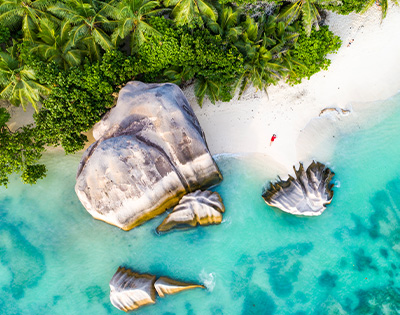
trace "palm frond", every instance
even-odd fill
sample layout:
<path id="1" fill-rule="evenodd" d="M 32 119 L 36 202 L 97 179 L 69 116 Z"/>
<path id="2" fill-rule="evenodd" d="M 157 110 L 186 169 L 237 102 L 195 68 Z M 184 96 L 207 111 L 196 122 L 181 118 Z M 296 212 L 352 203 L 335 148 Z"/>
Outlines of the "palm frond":
<path id="1" fill-rule="evenodd" d="M 22 28 L 24 35 L 24 40 L 25 40 L 29 42 L 34 42 L 34 41 L 36 38 L 36 26 L 30 16 L 26 15 L 25 15 L 22 22 Z"/>
<path id="2" fill-rule="evenodd" d="M 216 21 L 218 17 L 218 13 L 214 6 L 210 3 L 205 0 L 198 0 L 194 3 L 197 4 L 197 7 L 200 14 L 206 16 L 212 20 Z"/>
<path id="3" fill-rule="evenodd" d="M 302 6 L 302 20 L 305 31 L 308 37 L 311 33 L 312 26 L 315 25 L 317 30 L 319 29 L 318 24 L 319 19 L 320 21 L 320 16 L 318 11 L 314 4 L 313 4 L 309 1 L 305 1 L 303 5 Z"/>
<path id="4" fill-rule="evenodd" d="M 296 20 L 297 20 L 300 15 L 301 11 L 301 1 L 298 1 L 290 5 L 285 6 L 280 12 L 277 18 L 278 21 L 282 21 L 286 23 L 288 25 L 292 23 Z"/>
<path id="5" fill-rule="evenodd" d="M 92 30 L 92 35 L 97 43 L 106 51 L 115 48 L 115 46 L 111 41 L 110 37 L 102 30 L 97 28 L 96 28 Z"/>

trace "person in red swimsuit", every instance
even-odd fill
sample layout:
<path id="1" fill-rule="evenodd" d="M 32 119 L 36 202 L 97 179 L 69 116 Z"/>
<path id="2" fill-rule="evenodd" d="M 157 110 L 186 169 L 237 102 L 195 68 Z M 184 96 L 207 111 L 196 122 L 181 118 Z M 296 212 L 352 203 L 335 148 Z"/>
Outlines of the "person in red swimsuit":
<path id="1" fill-rule="evenodd" d="M 276 138 L 276 134 L 272 134 L 274 135 L 271 137 L 270 146 L 272 145 L 272 144 Z"/>

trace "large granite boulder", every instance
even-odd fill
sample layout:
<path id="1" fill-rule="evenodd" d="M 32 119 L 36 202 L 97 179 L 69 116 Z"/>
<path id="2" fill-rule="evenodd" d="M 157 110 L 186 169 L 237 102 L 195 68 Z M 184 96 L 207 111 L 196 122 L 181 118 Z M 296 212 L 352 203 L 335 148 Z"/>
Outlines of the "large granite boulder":
<path id="1" fill-rule="evenodd" d="M 158 215 L 177 204 L 181 197 L 187 193 L 207 188 L 222 181 L 222 176 L 208 149 L 204 134 L 193 111 L 179 87 L 173 84 L 146 84 L 135 81 L 129 83 L 120 91 L 117 105 L 95 126 L 93 134 L 97 141 L 88 148 L 82 157 L 77 175 L 76 192 L 80 200 L 89 213 L 95 218 L 117 226 L 125 230 L 129 230 Z"/>
<path id="2" fill-rule="evenodd" d="M 202 225 L 220 224 L 222 221 L 222 215 L 225 210 L 221 197 L 217 192 L 203 191 L 198 190 L 196 192 L 185 195 L 180 201 L 178 205 L 174 207 L 173 211 L 169 214 L 157 228 L 157 232 L 166 232 L 172 229 L 179 228 L 184 228 L 195 227 L 198 225 Z"/>
<path id="3" fill-rule="evenodd" d="M 335 174 L 322 163 L 312 161 L 306 171 L 301 163 L 298 171 L 294 166 L 295 178 L 289 175 L 288 180 L 284 181 L 280 180 L 274 184 L 271 182 L 269 188 L 265 190 L 262 196 L 268 205 L 276 207 L 284 211 L 295 215 L 314 216 L 320 215 L 326 209 L 326 205 L 330 203 L 333 197 L 332 184 L 329 184 Z"/>

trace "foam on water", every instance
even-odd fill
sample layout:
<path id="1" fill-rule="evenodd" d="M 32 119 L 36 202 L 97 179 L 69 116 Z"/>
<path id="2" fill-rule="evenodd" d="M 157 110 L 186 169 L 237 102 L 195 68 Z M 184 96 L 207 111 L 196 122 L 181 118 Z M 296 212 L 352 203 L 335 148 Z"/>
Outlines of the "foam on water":
<path id="1" fill-rule="evenodd" d="M 119 266 L 124 265 L 142 273 L 150 273 L 183 281 L 203 283 L 209 290 L 196 289 L 157 300 L 156 304 L 139 310 L 138 314 L 398 314 L 400 310 L 400 208 L 400 127 L 400 105 L 387 118 L 368 129 L 362 128 L 338 139 L 329 161 L 335 173 L 335 193 L 332 203 L 321 216 L 312 218 L 296 217 L 267 206 L 261 197 L 262 188 L 268 180 L 274 179 L 282 170 L 263 156 L 218 156 L 217 162 L 224 176 L 224 183 L 214 188 L 223 198 L 226 208 L 222 224 L 160 235 L 154 232 L 164 217 L 158 217 L 128 233 L 94 219 L 84 210 L 74 192 L 75 176 L 80 156 L 46 155 L 49 177 L 32 187 L 21 184 L 17 178 L 13 179 L 8 190 L 0 188 L 0 314 L 121 314 L 109 301 L 109 281 Z M 400 103 L 400 96 L 390 101 Z"/>
<path id="2" fill-rule="evenodd" d="M 211 292 L 214 290 L 215 284 L 216 283 L 215 274 L 213 273 L 208 273 L 203 269 L 200 274 L 199 276 L 201 283 L 203 283 L 206 288 Z"/>

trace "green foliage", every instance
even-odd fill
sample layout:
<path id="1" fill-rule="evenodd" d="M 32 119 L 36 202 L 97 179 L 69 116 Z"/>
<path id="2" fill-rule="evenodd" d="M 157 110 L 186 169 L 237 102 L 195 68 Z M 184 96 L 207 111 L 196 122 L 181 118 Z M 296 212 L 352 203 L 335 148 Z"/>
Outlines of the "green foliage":
<path id="1" fill-rule="evenodd" d="M 88 56 L 89 51 L 84 49 L 81 45 L 77 47 L 73 44 L 73 40 L 69 35 L 71 30 L 71 26 L 69 22 L 65 21 L 58 25 L 45 18 L 39 22 L 39 30 L 36 37 L 37 37 L 31 45 L 31 53 L 36 53 L 45 60 L 49 62 L 53 61 L 58 65 L 66 69 L 70 67 L 80 65 L 83 56 Z"/>
<path id="2" fill-rule="evenodd" d="M 86 65 L 82 68 L 73 67 L 65 71 L 60 70 L 55 67 L 47 67 L 46 71 L 38 72 L 39 78 L 45 83 L 52 83 L 54 86 L 51 92 L 44 101 L 42 109 L 34 117 L 41 138 L 49 145 L 56 146 L 61 145 L 68 154 L 76 151 L 82 149 L 87 138 L 83 133 L 89 130 L 113 104 L 114 97 L 112 95 L 114 88 L 102 71 L 100 63 L 96 63 L 91 65 Z M 44 68 L 46 67 L 41 61 L 37 61 L 31 66 Z M 43 74 L 48 76 L 42 77 Z"/>
<path id="3" fill-rule="evenodd" d="M 155 14 L 160 11 L 155 9 L 159 6 L 159 1 L 143 0 L 122 0 L 122 1 L 105 5 L 105 13 L 116 21 L 116 26 L 111 38 L 114 44 L 115 44 L 129 36 L 130 46 L 131 51 L 137 51 L 139 45 L 146 41 L 147 36 L 155 36 L 159 35 L 155 29 L 151 25 L 146 22 L 147 17 Z"/>
<path id="4" fill-rule="evenodd" d="M 220 0 L 164 0 L 162 5 L 159 0 L 113 0 L 104 2 L 95 0 L 43 0 L 0 0 L 0 43 L 10 42 L 8 27 L 12 31 L 13 45 L 8 51 L 0 52 L 0 96 L 24 107 L 30 102 L 38 111 L 37 104 L 41 103 L 42 107 L 34 116 L 36 127 L 26 126 L 12 133 L 5 124 L 10 117 L 4 110 L 0 110 L 0 168 L 0 184 L 6 185 L 10 174 L 18 171 L 25 183 L 34 183 L 45 175 L 45 167 L 37 163 L 45 145 L 62 146 L 68 154 L 83 148 L 87 139 L 85 135 L 115 103 L 115 97 L 120 87 L 130 80 L 136 79 L 146 82 L 173 82 L 179 84 L 195 81 L 195 94 L 201 107 L 205 96 L 213 103 L 219 100 L 229 101 L 237 87 L 242 94 L 249 83 L 261 90 L 289 76 L 288 83 L 295 84 L 328 66 L 330 61 L 324 56 L 340 47 L 340 41 L 325 26 L 318 32 L 314 29 L 307 38 L 312 24 L 317 25 L 319 17 L 317 4 L 332 3 L 337 0 L 268 0 L 267 9 L 277 14 L 281 11 L 279 17 L 256 14 L 257 18 L 250 18 L 246 8 L 221 4 L 230 1 Z M 23 33 L 23 44 L 16 44 L 16 32 Z M 297 21 L 301 16 L 306 28 L 301 28 Z M 129 44 L 131 55 L 127 56 L 124 52 Z M 280 5 L 292 3 L 282 11 Z M 256 8 L 265 14 L 264 5 Z M 169 17 L 156 16 L 169 12 Z M 252 1 L 237 0 L 239 4 Z"/>
<path id="5" fill-rule="evenodd" d="M 257 23 L 252 19 L 248 17 L 243 25 L 244 33 L 241 39 L 235 43 L 244 57 L 244 72 L 235 84 L 237 89 L 240 85 L 239 98 L 250 83 L 260 90 L 266 90 L 267 86 L 271 84 L 275 84 L 287 75 L 293 62 L 290 52 L 297 40 L 298 35 L 296 27 L 288 25 L 272 16 L 267 19 L 263 16 Z"/>
<path id="6" fill-rule="evenodd" d="M 138 53 L 135 57 L 139 60 L 136 67 L 138 73 L 145 73 L 144 79 L 151 82 L 159 80 L 171 80 L 180 83 L 182 79 L 187 80 L 195 78 L 212 82 L 219 86 L 219 92 L 210 99 L 213 100 L 231 100 L 231 95 L 232 85 L 236 77 L 240 75 L 243 71 L 243 57 L 235 47 L 229 43 L 224 42 L 219 35 L 212 35 L 208 30 L 198 27 L 193 28 L 174 26 L 171 21 L 161 17 L 153 17 L 151 20 L 152 24 L 162 36 L 161 38 L 153 38 L 141 46 Z"/>
<path id="7" fill-rule="evenodd" d="M 350 14 L 352 12 L 360 13 L 363 9 L 365 7 L 366 1 L 367 0 L 341 0 L 342 4 L 337 6 L 335 5 L 325 5 L 321 7 L 323 8 L 344 15 Z"/>
<path id="8" fill-rule="evenodd" d="M 301 16 L 302 23 L 305 31 L 308 36 L 311 34 L 312 26 L 315 26 L 318 31 L 319 27 L 319 22 L 321 18 L 318 9 L 321 4 L 335 6 L 341 3 L 339 0 L 286 0 L 292 4 L 287 5 L 283 8 L 279 14 L 278 19 L 286 22 L 290 24 L 295 21 Z"/>
<path id="9" fill-rule="evenodd" d="M 128 57 L 120 51 L 116 50 L 111 50 L 104 54 L 100 66 L 101 71 L 110 83 L 115 86 L 119 86 L 125 83 L 129 80 L 133 80 L 138 73 L 136 69 L 137 67 L 132 56 Z"/>
<path id="10" fill-rule="evenodd" d="M 330 64 L 330 60 L 326 58 L 326 54 L 335 53 L 341 47 L 341 41 L 339 37 L 334 35 L 329 29 L 328 26 L 324 26 L 318 31 L 313 29 L 309 38 L 303 28 L 293 52 L 293 57 L 305 66 L 294 65 L 287 82 L 291 84 L 296 84 L 301 83 L 302 79 L 305 78 L 309 79 L 312 75 L 322 70 L 326 70 Z"/>
<path id="11" fill-rule="evenodd" d="M 37 105 L 49 91 L 49 89 L 44 85 L 40 84 L 37 80 L 35 72 L 31 69 L 23 64 L 23 59 L 20 55 L 21 47 L 15 45 L 7 49 L 7 52 L 0 52 L 0 84 L 1 88 L 0 95 L 1 98 L 9 100 L 13 105 L 17 106 L 22 105 L 25 111 L 27 104 L 31 104 L 37 112 Z"/>
<path id="12" fill-rule="evenodd" d="M 38 135 L 47 145 L 63 147 L 66 153 L 72 153 L 82 149 L 87 139 L 85 132 L 89 131 L 114 104 L 114 97 L 119 85 L 130 80 L 135 73 L 133 58 L 129 57 L 118 51 L 109 51 L 104 56 L 103 60 L 90 65 L 86 64 L 82 67 L 73 67 L 63 71 L 54 63 L 47 63 L 35 58 L 28 60 L 30 67 L 35 70 L 41 83 L 53 86 L 51 92 L 44 101 L 41 110 L 34 117 L 38 131 Z"/>
<path id="13" fill-rule="evenodd" d="M 52 86 L 51 92 L 43 102 L 43 108 L 34 116 L 40 138 L 48 145 L 56 146 L 61 145 L 68 154 L 82 149 L 87 138 L 83 133 L 88 131 L 114 103 L 113 93 L 118 90 L 117 86 L 139 75 L 148 81 L 166 80 L 165 72 L 171 74 L 172 70 L 182 68 L 191 69 L 190 76 L 184 79 L 197 78 L 218 85 L 217 89 L 206 89 L 208 95 L 213 96 L 212 101 L 219 99 L 226 100 L 231 99 L 230 90 L 230 85 L 242 70 L 243 59 L 234 47 L 223 47 L 220 37 L 211 35 L 208 31 L 200 28 L 190 29 L 183 27 L 175 27 L 166 18 L 155 17 L 151 20 L 162 37 L 150 37 L 149 41 L 142 44 L 136 56 L 127 57 L 121 51 L 110 51 L 105 54 L 101 62 L 83 66 L 83 68 L 73 67 L 63 71 L 55 63 L 46 63 L 34 58 L 29 61 L 29 65 L 36 73 L 41 83 Z"/>
<path id="14" fill-rule="evenodd" d="M 114 27 L 112 22 L 108 20 L 105 10 L 106 6 L 102 2 L 94 0 L 65 0 L 48 7 L 47 10 L 61 19 L 65 19 L 73 26 L 69 34 L 71 36 L 73 45 L 84 44 L 90 52 L 91 61 L 101 60 L 102 50 L 109 50 L 115 47 L 106 31 L 111 31 Z"/>
<path id="15" fill-rule="evenodd" d="M 21 178 L 24 183 L 33 184 L 46 175 L 46 169 L 44 165 L 37 163 L 39 160 L 44 149 L 44 143 L 38 139 L 36 129 L 30 125 L 21 128 L 13 132 L 7 127 L 6 122 L 9 120 L 10 116 L 4 108 L 0 108 L 0 185 L 8 186 L 9 176 L 13 173 L 21 173 Z"/>
<path id="16" fill-rule="evenodd" d="M 22 28 L 24 35 L 24 39 L 28 41 L 33 41 L 35 34 L 36 28 L 39 23 L 40 18 L 48 16 L 46 9 L 52 2 L 52 0 L 2 0 L 0 3 L 0 24 L 9 28 L 14 31 L 16 31 Z"/>
<path id="17" fill-rule="evenodd" d="M 10 114 L 8 112 L 5 108 L 0 108 L 0 128 L 4 127 L 6 123 L 7 123 L 10 118 Z"/>
<path id="18" fill-rule="evenodd" d="M 2 25 L 0 25 L 0 44 L 3 44 L 8 42 L 10 38 L 10 32 L 9 28 L 6 27 Z"/>
<path id="19" fill-rule="evenodd" d="M 217 12 L 214 6 L 211 1 L 201 0 L 164 0 L 163 2 L 166 7 L 173 7 L 171 14 L 175 21 L 178 26 L 181 26 L 187 24 L 191 26 L 197 25 L 202 23 L 202 18 L 207 16 L 207 18 L 215 21 L 218 16 Z"/>
<path id="20" fill-rule="evenodd" d="M 232 89 L 231 85 L 223 84 L 219 81 L 215 80 L 216 81 L 203 77 L 199 77 L 195 83 L 195 89 L 194 89 L 197 100 L 200 107 L 202 106 L 204 98 L 207 95 L 212 104 L 219 100 L 224 101 L 229 101 L 232 97 Z"/>
<path id="21" fill-rule="evenodd" d="M 219 0 L 217 1 L 221 4 L 235 3 L 237 5 L 241 5 L 252 4 L 257 3 L 257 0 Z M 277 5 L 283 5 L 281 4 L 285 1 L 283 0 L 263 0 L 263 2 L 272 3 L 276 4 Z"/>
<path id="22" fill-rule="evenodd" d="M 367 11 L 370 7 L 376 5 L 378 2 L 382 13 L 382 19 L 386 17 L 388 6 L 390 0 L 377 0 L 379 1 L 373 0 L 341 0 L 342 5 L 335 7 L 329 5 L 323 6 L 323 8 L 336 12 L 340 14 L 346 15 L 352 12 L 363 13 Z M 393 4 L 399 5 L 399 0 L 392 0 Z"/>

